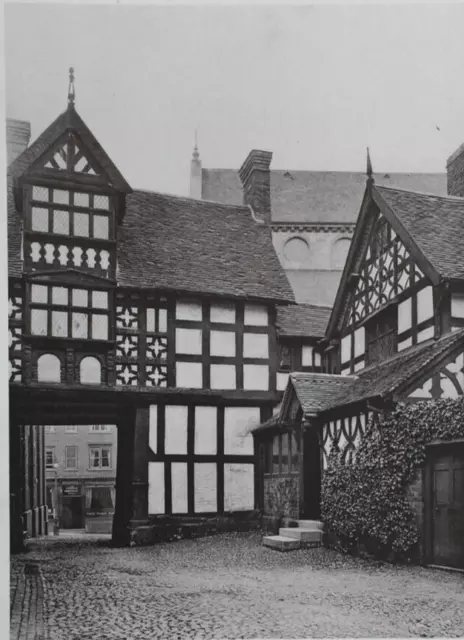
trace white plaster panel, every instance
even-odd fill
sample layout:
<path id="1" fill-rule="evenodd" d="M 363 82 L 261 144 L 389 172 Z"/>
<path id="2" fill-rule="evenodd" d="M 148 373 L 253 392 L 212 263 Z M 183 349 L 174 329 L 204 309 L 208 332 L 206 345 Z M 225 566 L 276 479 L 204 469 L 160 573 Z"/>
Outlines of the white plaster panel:
<path id="1" fill-rule="evenodd" d="M 38 358 L 37 366 L 38 374 L 38 382 L 55 382 L 59 383 L 61 381 L 60 362 L 59 358 L 52 354 L 44 354 Z"/>
<path id="2" fill-rule="evenodd" d="M 217 471 L 215 463 L 194 463 L 194 509 L 196 513 L 207 512 L 217 512 Z"/>
<path id="3" fill-rule="evenodd" d="M 303 345 L 302 348 L 302 366 L 308 367 L 313 366 L 313 347 L 309 345 Z"/>
<path id="4" fill-rule="evenodd" d="M 341 362 L 344 363 L 349 362 L 351 358 L 351 342 L 352 338 L 351 334 L 348 335 L 342 338 L 341 343 Z"/>
<path id="5" fill-rule="evenodd" d="M 172 512 L 176 514 L 179 513 L 188 513 L 188 493 L 187 488 L 188 484 L 187 475 L 187 463 L 172 462 L 171 467 L 171 482 L 172 492 L 171 497 L 172 503 Z"/>
<path id="6" fill-rule="evenodd" d="M 432 380 L 431 378 L 425 382 L 422 387 L 417 388 L 410 393 L 408 397 L 417 398 L 422 398 L 427 399 L 432 398 L 431 387 L 432 389 Z"/>
<path id="7" fill-rule="evenodd" d="M 269 390 L 269 367 L 264 365 L 254 365 L 246 364 L 243 366 L 244 380 L 244 389 L 249 390 Z"/>
<path id="8" fill-rule="evenodd" d="M 409 338 L 399 343 L 398 344 L 398 352 L 399 352 L 408 348 L 411 346 L 412 346 L 412 338 Z"/>
<path id="9" fill-rule="evenodd" d="M 215 455 L 217 452 L 217 407 L 197 406 L 195 409 L 195 435 L 194 450 L 196 455 Z"/>
<path id="10" fill-rule="evenodd" d="M 417 338 L 417 342 L 420 343 L 434 337 L 434 328 L 435 327 L 431 326 L 418 333 Z"/>
<path id="11" fill-rule="evenodd" d="M 176 354 L 201 355 L 202 353 L 202 331 L 199 329 L 176 328 Z"/>
<path id="12" fill-rule="evenodd" d="M 440 377 L 440 386 L 442 390 L 441 398 L 458 398 L 459 394 L 455 386 L 452 382 L 447 376 L 442 374 Z"/>
<path id="13" fill-rule="evenodd" d="M 210 383 L 211 389 L 225 389 L 230 390 L 236 388 L 236 366 L 229 364 L 210 364 Z"/>
<path id="14" fill-rule="evenodd" d="M 277 372 L 277 390 L 280 391 L 284 391 L 288 383 L 289 377 L 289 373 Z"/>
<path id="15" fill-rule="evenodd" d="M 224 465 L 224 511 L 235 511 L 252 510 L 254 506 L 254 465 L 250 464 L 234 464 L 230 463 Z"/>
<path id="16" fill-rule="evenodd" d="M 252 305 L 246 304 L 244 314 L 244 324 L 247 326 L 268 326 L 268 311 L 266 307 L 259 305 Z"/>
<path id="17" fill-rule="evenodd" d="M 236 336 L 234 331 L 222 331 L 212 330 L 210 333 L 210 353 L 212 356 L 231 357 L 235 357 L 236 353 Z"/>
<path id="18" fill-rule="evenodd" d="M 411 328 L 412 324 L 412 301 L 410 297 L 401 302 L 398 306 L 398 333 L 401 333 Z"/>
<path id="19" fill-rule="evenodd" d="M 269 356 L 269 338 L 267 334 L 244 333 L 244 347 L 243 356 L 246 358 L 260 358 L 267 359 Z"/>
<path id="20" fill-rule="evenodd" d="M 361 370 L 365 367 L 365 363 L 364 359 L 362 360 L 361 360 L 354 365 L 354 372 L 357 372 Z"/>
<path id="21" fill-rule="evenodd" d="M 91 356 L 87 356 L 82 359 L 80 363 L 80 382 L 83 384 L 101 384 L 101 365 L 100 361 L 96 358 Z"/>
<path id="22" fill-rule="evenodd" d="M 176 319 L 180 320 L 195 321 L 197 322 L 202 320 L 202 306 L 199 302 L 194 302 L 178 301 L 176 304 Z"/>
<path id="23" fill-rule="evenodd" d="M 160 462 L 149 462 L 148 471 L 148 510 L 150 515 L 165 514 L 165 494 L 164 471 L 164 463 Z"/>
<path id="24" fill-rule="evenodd" d="M 202 363 L 197 363 L 179 362 L 176 363 L 176 386 L 182 388 L 202 388 L 203 384 L 202 375 Z"/>
<path id="25" fill-rule="evenodd" d="M 314 355 L 314 365 L 316 366 L 320 366 L 321 364 L 321 354 L 317 352 L 315 352 Z"/>
<path id="26" fill-rule="evenodd" d="M 464 294 L 452 294 L 451 303 L 451 316 L 457 318 L 464 318 Z"/>
<path id="27" fill-rule="evenodd" d="M 226 407 L 224 415 L 224 450 L 225 454 L 253 455 L 254 449 L 253 437 L 250 430 L 260 424 L 260 411 L 259 407 Z"/>
<path id="28" fill-rule="evenodd" d="M 216 304 L 212 304 L 210 310 L 210 321 L 213 322 L 235 324 L 236 318 L 235 305 L 231 304 L 221 304 L 223 305 Z"/>
<path id="29" fill-rule="evenodd" d="M 430 285 L 421 290 L 417 294 L 417 322 L 419 323 L 433 317 L 434 313 L 433 304 L 433 289 Z"/>
<path id="30" fill-rule="evenodd" d="M 150 405 L 149 410 L 149 446 L 152 452 L 155 454 L 157 453 L 157 448 L 158 426 L 158 405 Z"/>
<path id="31" fill-rule="evenodd" d="M 365 352 L 365 327 L 361 327 L 354 332 L 354 356 L 357 357 L 363 355 Z"/>
<path id="32" fill-rule="evenodd" d="M 187 424 L 188 408 L 184 405 L 167 405 L 165 408 L 165 454 L 187 454 Z"/>

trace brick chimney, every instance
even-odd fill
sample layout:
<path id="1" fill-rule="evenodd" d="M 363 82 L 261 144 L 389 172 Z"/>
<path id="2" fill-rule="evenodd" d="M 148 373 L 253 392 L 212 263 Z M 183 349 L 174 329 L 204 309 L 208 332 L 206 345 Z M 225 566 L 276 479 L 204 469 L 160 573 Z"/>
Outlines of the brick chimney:
<path id="1" fill-rule="evenodd" d="M 252 150 L 247 157 L 239 171 L 239 175 L 243 186 L 243 201 L 245 205 L 251 205 L 256 217 L 261 219 L 269 224 L 271 221 L 271 204 L 270 181 L 270 166 L 272 158 L 272 152 L 260 150 Z"/>
<path id="2" fill-rule="evenodd" d="M 202 166 L 199 154 L 197 143 L 197 138 L 195 134 L 195 144 L 191 162 L 190 179 L 190 197 L 198 199 L 202 199 Z"/>
<path id="3" fill-rule="evenodd" d="M 7 131 L 7 163 L 8 165 L 16 159 L 27 147 L 29 143 L 31 135 L 31 127 L 29 122 L 8 118 L 7 119 L 6 127 Z"/>
<path id="4" fill-rule="evenodd" d="M 447 159 L 447 191 L 449 196 L 455 196 L 464 197 L 464 143 Z"/>

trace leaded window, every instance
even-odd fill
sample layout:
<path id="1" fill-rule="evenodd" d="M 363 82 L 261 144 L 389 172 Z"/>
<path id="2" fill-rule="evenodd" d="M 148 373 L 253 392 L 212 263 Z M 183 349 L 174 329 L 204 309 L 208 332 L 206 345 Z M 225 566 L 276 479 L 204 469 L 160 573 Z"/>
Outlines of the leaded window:
<path id="1" fill-rule="evenodd" d="M 110 220 L 111 203 L 108 195 L 58 189 L 40 186 L 32 186 L 29 229 L 36 232 L 84 238 L 90 238 L 102 240 L 109 240 L 112 236 Z"/>
<path id="2" fill-rule="evenodd" d="M 32 335 L 66 338 L 90 339 L 109 340 L 109 294 L 108 290 L 92 290 L 75 287 L 32 284 L 30 290 L 30 330 Z"/>

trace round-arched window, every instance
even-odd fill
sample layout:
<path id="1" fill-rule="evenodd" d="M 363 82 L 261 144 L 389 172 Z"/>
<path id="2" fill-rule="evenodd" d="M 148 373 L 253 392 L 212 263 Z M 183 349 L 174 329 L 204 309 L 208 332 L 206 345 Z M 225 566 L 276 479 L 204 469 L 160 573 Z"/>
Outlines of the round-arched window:
<path id="1" fill-rule="evenodd" d="M 346 260 L 350 246 L 351 240 L 348 238 L 340 238 L 334 243 L 332 251 L 332 268 L 341 270 L 344 268 Z"/>
<path id="2" fill-rule="evenodd" d="M 305 263 L 309 256 L 309 248 L 308 244 L 304 238 L 298 237 L 293 237 L 288 239 L 284 246 L 284 255 L 286 260 L 290 262 L 297 263 Z"/>
<path id="3" fill-rule="evenodd" d="M 50 354 L 44 354 L 38 358 L 37 365 L 37 377 L 39 382 L 61 382 L 61 364 L 59 359 L 56 355 Z"/>
<path id="4" fill-rule="evenodd" d="M 80 363 L 80 382 L 83 384 L 101 384 L 101 364 L 99 360 L 94 357 L 89 356 L 83 358 Z"/>

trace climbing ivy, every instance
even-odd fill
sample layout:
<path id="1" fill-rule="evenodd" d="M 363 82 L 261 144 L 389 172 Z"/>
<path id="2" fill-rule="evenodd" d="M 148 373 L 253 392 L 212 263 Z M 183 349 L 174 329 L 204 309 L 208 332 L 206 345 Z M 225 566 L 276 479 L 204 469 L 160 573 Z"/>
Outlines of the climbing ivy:
<path id="1" fill-rule="evenodd" d="M 371 421 L 351 463 L 344 461 L 335 442 L 331 450 L 322 483 L 322 518 L 328 530 L 336 536 L 343 550 L 350 551 L 364 547 L 378 557 L 412 558 L 416 554 L 420 535 L 419 521 L 408 500 L 408 489 L 418 470 L 425 462 L 427 445 L 434 441 L 444 441 L 464 437 L 464 398 L 420 402 L 413 404 L 398 404 L 391 413 L 377 424 Z"/>

